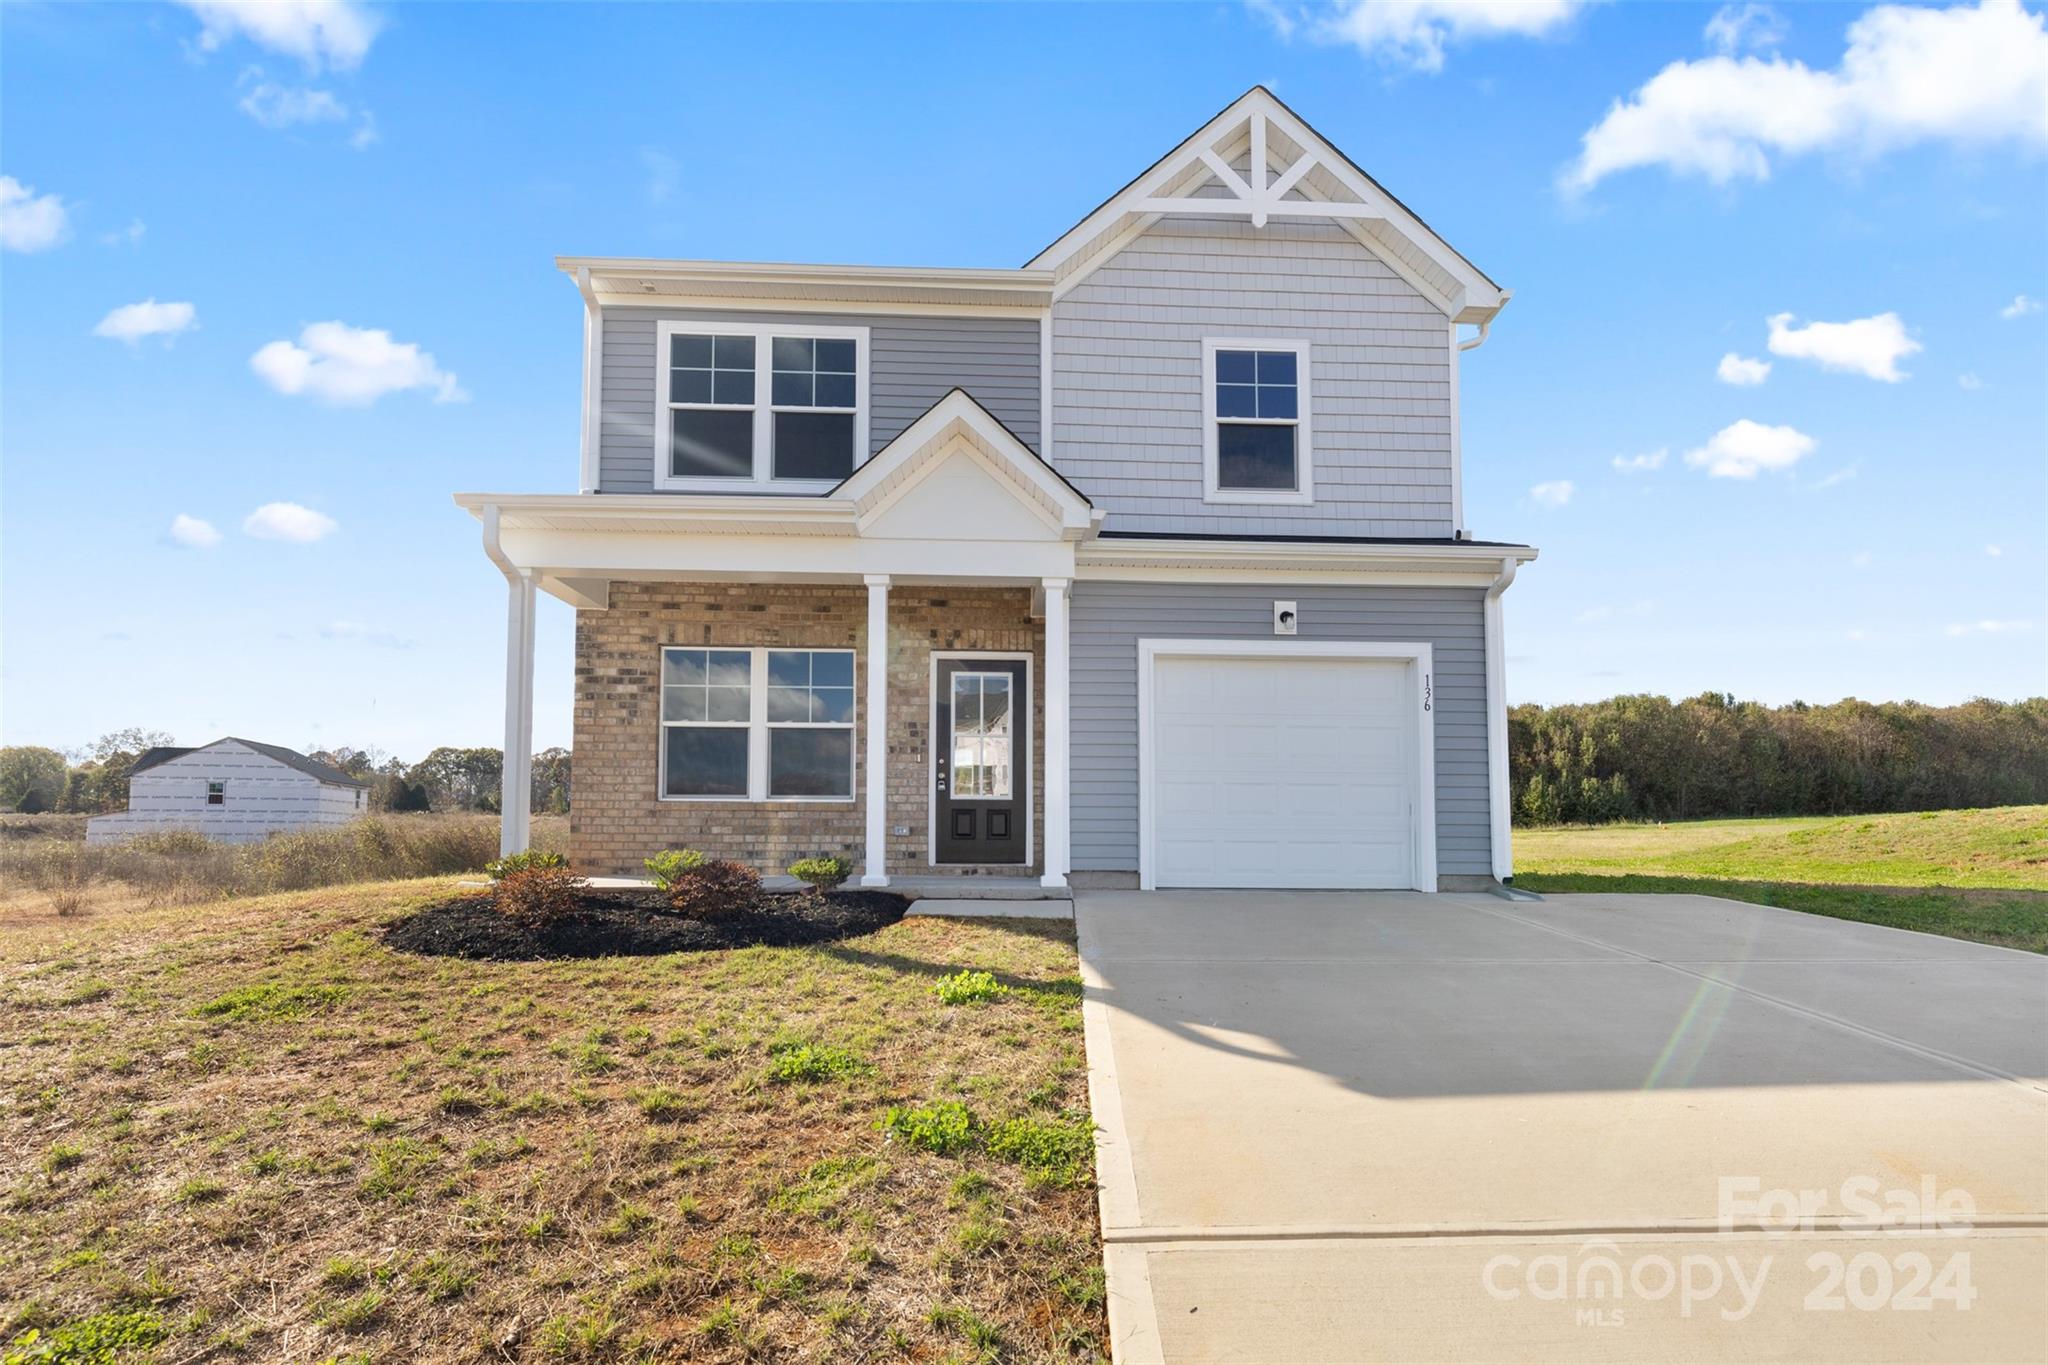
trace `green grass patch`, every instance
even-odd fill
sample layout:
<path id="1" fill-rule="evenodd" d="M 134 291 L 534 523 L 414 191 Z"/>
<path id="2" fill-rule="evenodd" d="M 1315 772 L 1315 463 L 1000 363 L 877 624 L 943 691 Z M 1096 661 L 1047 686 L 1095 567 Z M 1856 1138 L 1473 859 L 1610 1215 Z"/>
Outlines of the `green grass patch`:
<path id="1" fill-rule="evenodd" d="M 976 1118 L 966 1105 L 957 1101 L 943 1101 L 918 1107 L 890 1107 L 877 1124 L 894 1141 L 909 1147 L 942 1156 L 953 1155 L 965 1150 L 973 1144 L 978 1126 Z"/>
<path id="2" fill-rule="evenodd" d="M 773 1047 L 767 1073 L 768 1080 L 777 1083 L 816 1083 L 859 1076 L 872 1071 L 872 1067 L 856 1054 L 842 1047 L 818 1044 L 788 1043 Z"/>
<path id="3" fill-rule="evenodd" d="M 943 1004 L 958 1005 L 986 1003 L 1008 994 L 1008 988 L 999 983 L 992 973 L 982 970 L 963 970 L 939 979 L 933 990 Z"/>
<path id="4" fill-rule="evenodd" d="M 346 987 L 331 985 L 287 986 L 273 983 L 243 987 L 225 993 L 199 1006 L 195 1012 L 199 1017 L 223 1019 L 232 1022 L 293 1019 L 314 1011 L 327 1009 L 347 996 Z"/>
<path id="5" fill-rule="evenodd" d="M 1517 873 L 1514 885 L 1539 892 L 1710 895 L 1865 923 L 1870 923 L 2048 954 L 2048 893 L 2009 891 L 1869 886 L 1825 886 L 1664 875 L 1626 875 L 1583 873 Z"/>
<path id="6" fill-rule="evenodd" d="M 46 1332 L 32 1327 L 9 1342 L 3 1358 L 6 1365 L 109 1365 L 129 1353 L 145 1351 L 163 1342 L 170 1333 L 158 1314 L 145 1310 L 111 1310 L 66 1322 Z"/>
<path id="7" fill-rule="evenodd" d="M 1000 1122 L 988 1128 L 984 1140 L 987 1150 L 996 1157 L 1017 1164 L 1038 1179 L 1064 1186 L 1085 1182 L 1091 1175 L 1094 1134 L 1092 1119 L 1085 1113 L 1073 1113 L 1054 1118 L 1017 1117 Z"/>
<path id="8" fill-rule="evenodd" d="M 1517 877 L 1574 873 L 1695 877 L 1808 885 L 1935 887 L 2048 891 L 2048 805 L 1842 817 L 1778 818 L 1520 829 L 1513 834 Z"/>

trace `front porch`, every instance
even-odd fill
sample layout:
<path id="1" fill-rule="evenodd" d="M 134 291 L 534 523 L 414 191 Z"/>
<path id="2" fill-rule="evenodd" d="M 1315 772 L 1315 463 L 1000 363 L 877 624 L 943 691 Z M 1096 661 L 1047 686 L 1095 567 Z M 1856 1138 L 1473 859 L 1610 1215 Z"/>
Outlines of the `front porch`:
<path id="1" fill-rule="evenodd" d="M 509 853 L 529 844 L 534 595 L 543 590 L 577 607 L 571 861 L 589 875 L 640 876 L 643 859 L 665 848 L 694 848 L 778 874 L 801 856 L 836 853 L 855 862 L 859 886 L 888 887 L 896 877 L 1030 878 L 1045 889 L 1064 889 L 1069 865 L 1069 600 L 1077 544 L 1096 535 L 1101 513 L 964 392 L 956 389 L 822 497 L 748 494 L 460 495 L 509 587 L 502 847 Z"/>

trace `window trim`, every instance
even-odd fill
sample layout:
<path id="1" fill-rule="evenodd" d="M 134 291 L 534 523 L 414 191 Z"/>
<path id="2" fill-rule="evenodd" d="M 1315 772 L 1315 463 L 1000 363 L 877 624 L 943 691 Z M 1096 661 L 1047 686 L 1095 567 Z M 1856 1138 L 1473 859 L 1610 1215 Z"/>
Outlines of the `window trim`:
<path id="1" fill-rule="evenodd" d="M 205 784 L 205 805 L 210 806 L 225 806 L 225 781 L 207 780 Z"/>
<path id="2" fill-rule="evenodd" d="M 1300 506 L 1314 504 L 1311 344 L 1303 339 L 1205 337 L 1202 342 L 1203 473 L 1205 503 Z M 1245 350 L 1294 353 L 1296 360 L 1297 415 L 1294 419 L 1220 418 L 1216 410 L 1216 355 L 1219 350 Z M 1292 426 L 1296 432 L 1296 488 L 1289 490 L 1232 489 L 1219 487 L 1219 426 L 1225 419 L 1234 424 Z"/>
<path id="3" fill-rule="evenodd" d="M 773 477 L 774 418 L 777 411 L 848 412 L 845 408 L 778 408 L 772 401 L 774 337 L 846 340 L 855 342 L 855 394 L 852 469 L 858 469 L 869 458 L 870 402 L 870 328 L 789 320 L 763 321 L 680 317 L 660 319 L 656 327 L 653 444 L 653 487 L 673 491 L 817 494 L 831 490 L 842 480 Z M 671 401 L 670 339 L 677 334 L 752 337 L 755 341 L 754 395 L 751 406 L 713 403 L 678 404 Z M 751 411 L 753 422 L 752 477 L 672 474 L 669 466 L 670 412 L 679 406 L 695 410 Z"/>
<path id="4" fill-rule="evenodd" d="M 676 644 L 657 647 L 654 717 L 657 730 L 654 781 L 656 799 L 661 803 L 792 804 L 850 805 L 860 799 L 860 725 L 863 700 L 862 660 L 857 646 L 781 644 L 767 647 L 713 644 Z M 666 654 L 672 650 L 747 653 L 750 657 L 749 714 L 746 722 L 668 722 L 661 716 Z M 854 712 L 850 722 L 770 722 L 767 718 L 767 655 L 772 652 L 845 653 L 854 657 Z M 747 734 L 747 792 L 743 795 L 668 795 L 665 790 L 667 732 L 672 728 L 740 729 Z M 846 796 L 770 796 L 769 739 L 772 729 L 843 729 L 849 732 L 849 790 Z"/>

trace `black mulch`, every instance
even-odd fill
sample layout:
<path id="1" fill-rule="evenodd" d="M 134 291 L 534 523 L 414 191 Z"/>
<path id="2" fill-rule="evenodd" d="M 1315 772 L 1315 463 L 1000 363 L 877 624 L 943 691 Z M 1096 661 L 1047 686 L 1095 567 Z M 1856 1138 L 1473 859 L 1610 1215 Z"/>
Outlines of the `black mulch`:
<path id="1" fill-rule="evenodd" d="M 908 899 L 882 890 L 838 891 L 822 898 L 804 893 L 767 895 L 757 910 L 698 919 L 677 914 L 660 893 L 650 890 L 586 891 L 578 912 L 540 930 L 528 929 L 495 909 L 490 893 L 464 896 L 430 905 L 385 927 L 382 938 L 393 948 L 417 954 L 495 960 L 572 959 L 660 954 L 756 946 L 796 946 L 864 935 L 901 920 Z"/>

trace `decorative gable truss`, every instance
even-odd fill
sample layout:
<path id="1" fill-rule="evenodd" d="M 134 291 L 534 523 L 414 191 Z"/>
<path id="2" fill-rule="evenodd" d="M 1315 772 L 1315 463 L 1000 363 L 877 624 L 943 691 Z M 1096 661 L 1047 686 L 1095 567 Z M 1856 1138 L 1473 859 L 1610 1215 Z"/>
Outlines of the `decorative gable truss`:
<path id="1" fill-rule="evenodd" d="M 1065 293 L 1135 237 L 1166 215 L 1239 216 L 1261 229 L 1274 219 L 1315 219 L 1337 223 L 1456 322 L 1488 324 L 1511 297 L 1270 92 L 1255 86 L 1027 264 L 1054 271 L 1056 295 Z"/>

